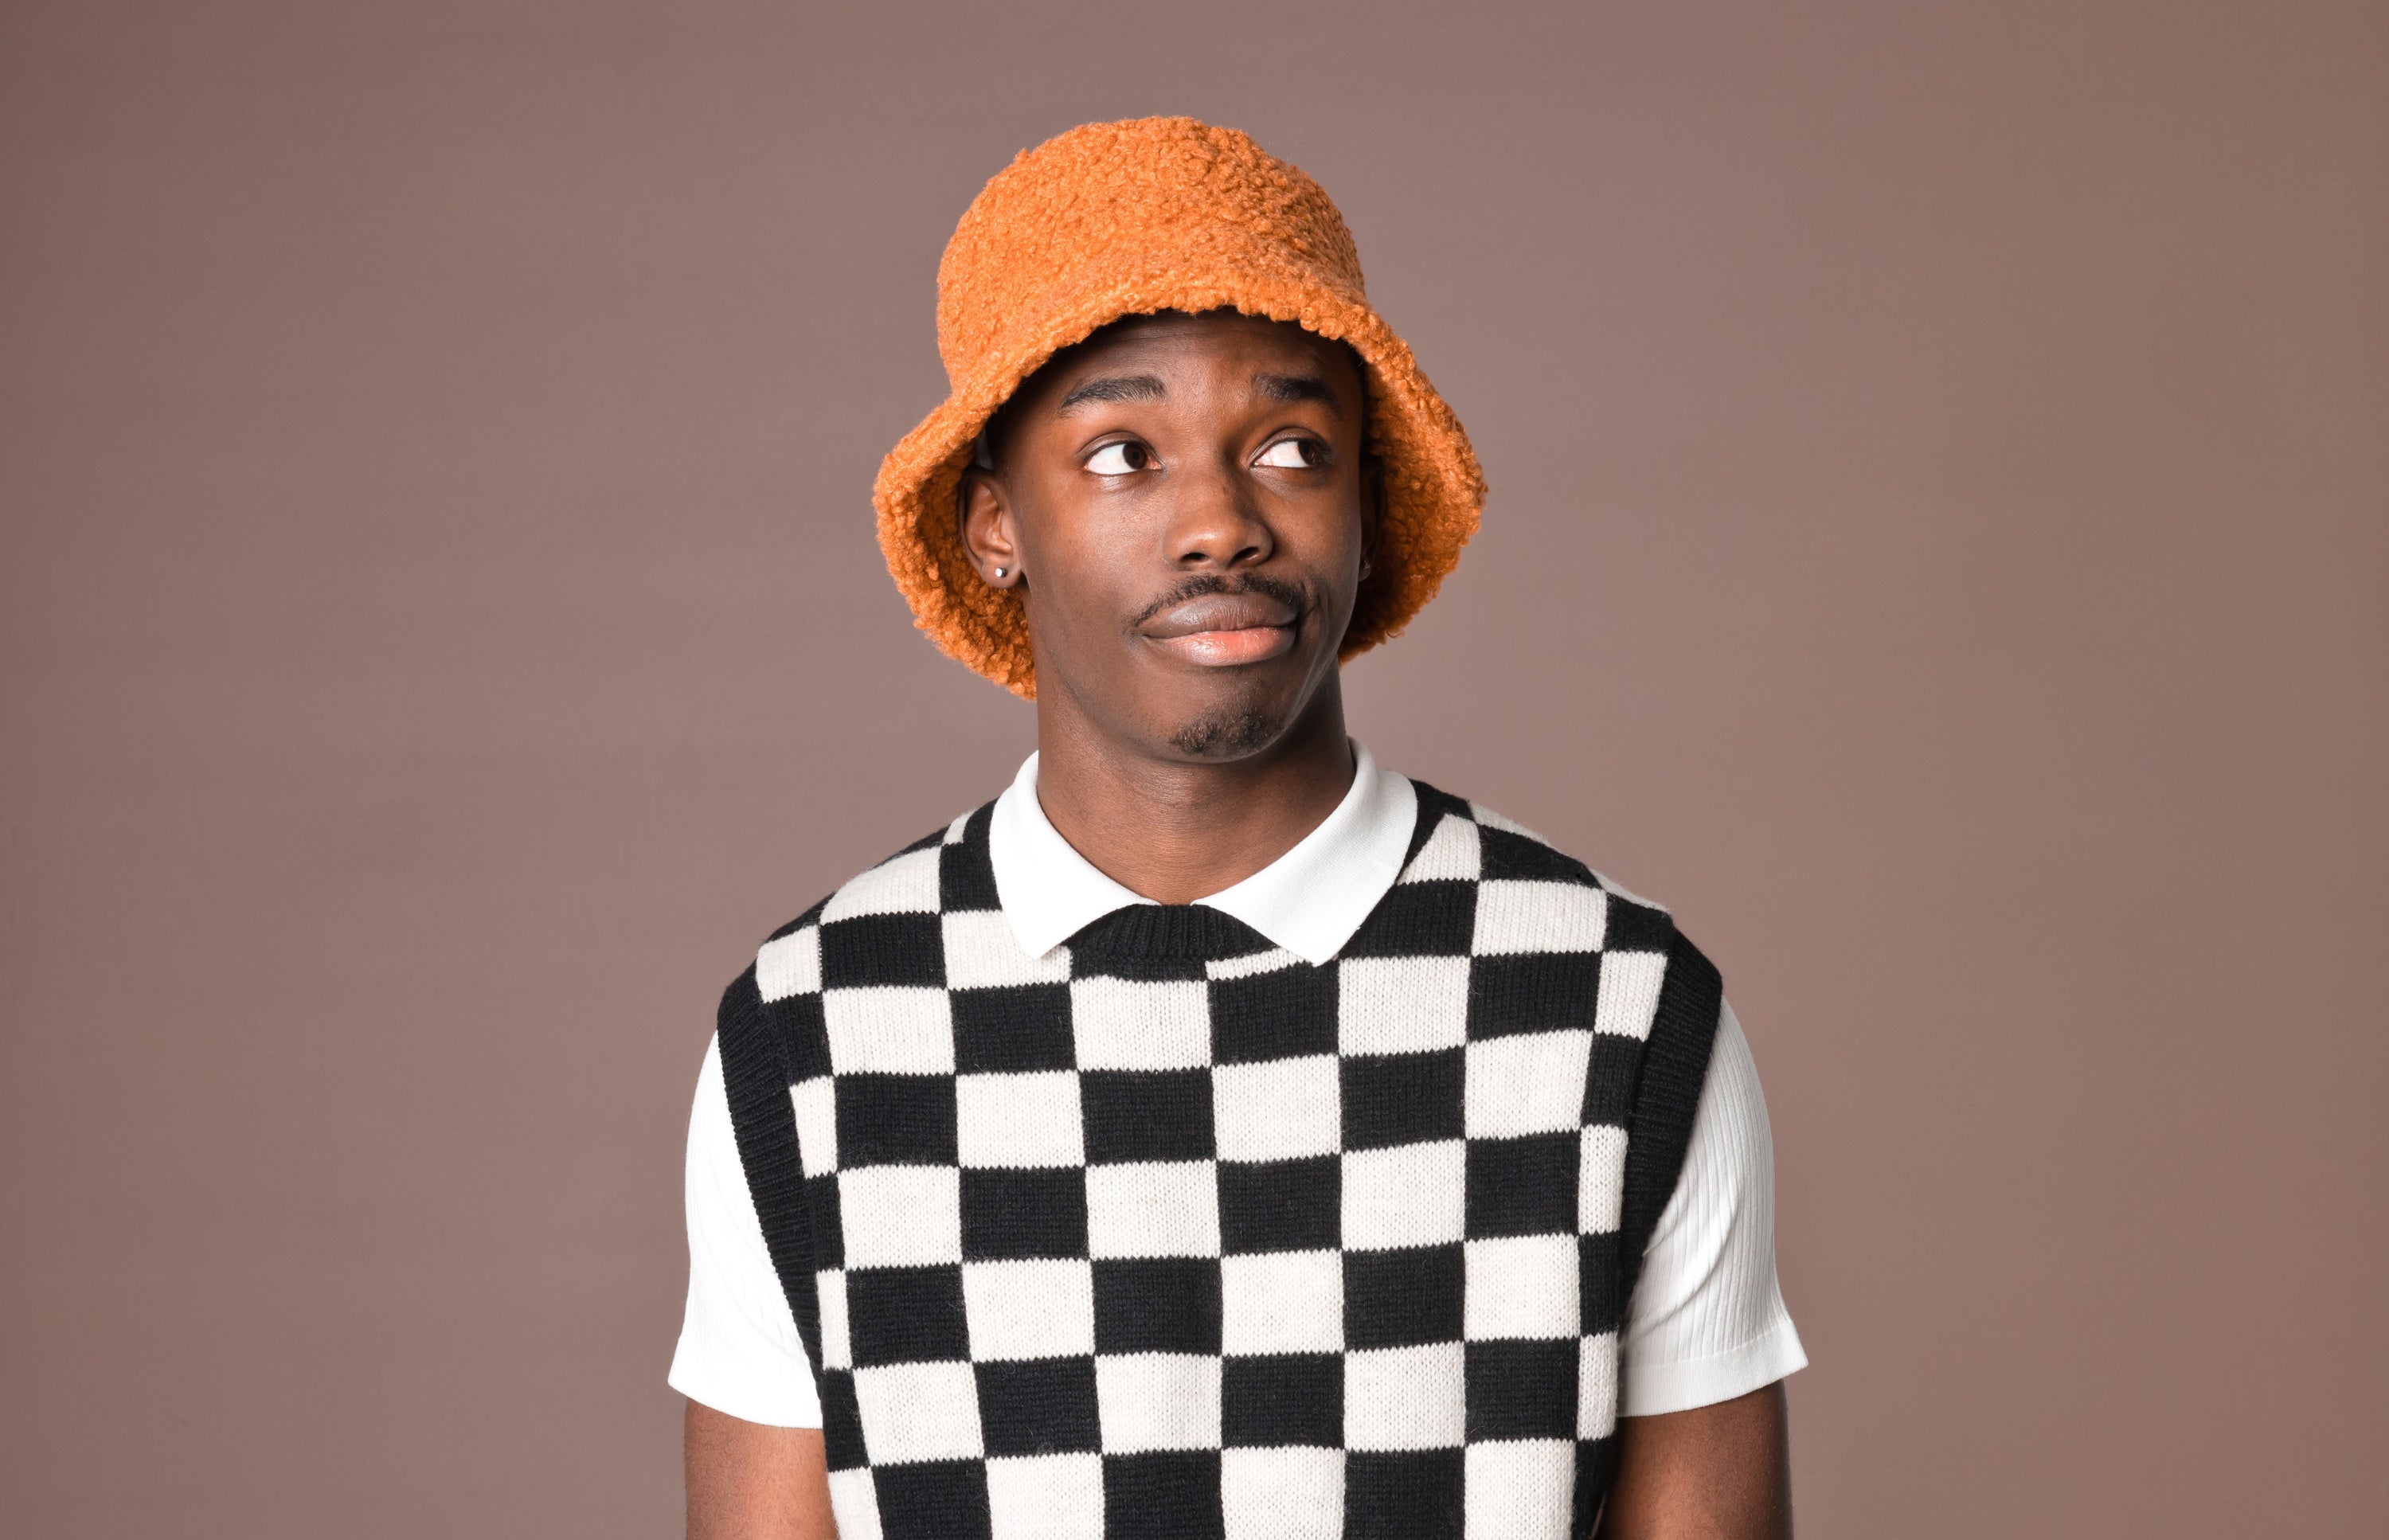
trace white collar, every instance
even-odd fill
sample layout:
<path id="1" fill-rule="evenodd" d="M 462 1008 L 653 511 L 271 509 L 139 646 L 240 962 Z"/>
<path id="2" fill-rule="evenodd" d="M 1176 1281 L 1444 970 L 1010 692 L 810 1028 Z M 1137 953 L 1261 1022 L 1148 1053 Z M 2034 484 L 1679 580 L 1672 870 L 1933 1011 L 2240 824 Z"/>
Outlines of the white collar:
<path id="1" fill-rule="evenodd" d="M 1221 892 L 1195 901 L 1234 916 L 1278 946 L 1323 965 L 1345 945 L 1397 879 L 1414 827 L 1418 797 L 1407 777 L 1378 769 L 1365 746 L 1352 740 L 1356 766 L 1352 785 L 1334 810 L 1299 842 L 1267 867 Z M 1096 869 L 1054 828 L 1036 795 L 1038 756 L 1033 752 L 994 806 L 989 833 L 990 855 L 1000 902 L 1017 941 L 1029 955 L 1041 956 L 1093 921 L 1130 904 L 1153 903 Z"/>

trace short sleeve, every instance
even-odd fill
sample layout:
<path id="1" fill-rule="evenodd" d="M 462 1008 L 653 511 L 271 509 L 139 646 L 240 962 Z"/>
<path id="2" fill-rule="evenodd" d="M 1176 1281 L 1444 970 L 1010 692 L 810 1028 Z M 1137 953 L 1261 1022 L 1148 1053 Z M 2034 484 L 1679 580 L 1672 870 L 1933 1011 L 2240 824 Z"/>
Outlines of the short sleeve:
<path id="1" fill-rule="evenodd" d="M 1806 1366 L 1807 1357 L 1780 1293 L 1774 1258 L 1771 1136 L 1755 1063 L 1731 1008 L 1721 1011 L 1680 1175 L 1654 1230 L 1631 1301 L 1621 1350 L 1620 1416 L 1648 1416 L 1707 1406 L 1759 1389 Z"/>
<path id="2" fill-rule="evenodd" d="M 685 1202 L 690 1275 L 683 1325 L 668 1379 L 669 1385 L 696 1402 L 747 1421 L 781 1427 L 819 1428 L 823 1420 L 813 1373 L 769 1253 L 737 1149 L 717 1039 L 709 1044 L 701 1068 L 691 1119 L 685 1167 Z"/>

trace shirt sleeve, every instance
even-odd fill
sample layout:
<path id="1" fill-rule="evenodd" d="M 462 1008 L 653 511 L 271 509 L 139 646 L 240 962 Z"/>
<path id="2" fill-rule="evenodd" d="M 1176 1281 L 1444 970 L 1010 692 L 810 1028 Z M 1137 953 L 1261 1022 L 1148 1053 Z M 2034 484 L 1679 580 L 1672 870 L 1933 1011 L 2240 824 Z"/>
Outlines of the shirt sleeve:
<path id="1" fill-rule="evenodd" d="M 748 1422 L 793 1428 L 819 1428 L 823 1419 L 811 1368 L 772 1261 L 736 1147 L 717 1039 L 709 1044 L 697 1082 L 686 1154 L 685 1198 L 690 1278 L 683 1324 L 667 1383 L 692 1400 Z"/>
<path id="2" fill-rule="evenodd" d="M 1755 1063 L 1730 1005 L 1721 1013 L 1680 1176 L 1654 1229 L 1633 1295 L 1621 1347 L 1620 1416 L 1650 1416 L 1710 1405 L 1761 1388 L 1806 1366 L 1806 1355 L 1781 1296 L 1774 1259 L 1771 1137 Z"/>

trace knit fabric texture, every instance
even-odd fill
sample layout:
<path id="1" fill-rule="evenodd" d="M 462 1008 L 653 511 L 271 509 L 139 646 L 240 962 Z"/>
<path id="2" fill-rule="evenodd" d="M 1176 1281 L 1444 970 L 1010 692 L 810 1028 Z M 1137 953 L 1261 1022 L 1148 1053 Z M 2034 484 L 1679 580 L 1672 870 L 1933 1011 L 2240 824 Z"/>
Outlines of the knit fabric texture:
<path id="1" fill-rule="evenodd" d="M 1642 1253 L 1680 1171 L 1722 995 L 1718 976 L 1668 920 L 1504 820 L 1425 785 L 1404 872 L 1338 957 L 1316 967 L 1203 905 L 1124 908 L 1040 958 L 1019 948 L 997 903 L 983 808 L 859 877 L 771 939 L 723 998 L 719 1037 L 742 1163 L 821 1394 L 831 1495 L 843 1537 L 1139 1537 L 1559 1540 L 1590 1533 L 1614 1466 L 1618 1336 Z"/>
<path id="2" fill-rule="evenodd" d="M 1055 351 L 1125 316 L 1170 310 L 1196 312 L 1223 308 L 1292 323 L 1350 345 L 1363 362 L 1371 406 L 1370 444 L 1384 465 L 1386 507 L 1372 566 L 1341 650 L 1348 658 L 1396 634 L 1436 593 L 1476 527 L 1486 488 L 1467 436 L 1401 341 L 1368 303 L 1356 248 L 1338 210 L 1316 183 L 1237 132 L 1179 117 L 1083 125 L 1022 154 L 986 185 L 962 218 L 939 266 L 938 334 L 951 395 L 886 456 L 873 491 L 883 554 L 922 630 L 949 655 L 1022 696 L 1033 699 L 1036 683 L 1020 591 L 989 587 L 970 563 L 958 533 L 956 492 L 976 437 L 990 416 Z"/>

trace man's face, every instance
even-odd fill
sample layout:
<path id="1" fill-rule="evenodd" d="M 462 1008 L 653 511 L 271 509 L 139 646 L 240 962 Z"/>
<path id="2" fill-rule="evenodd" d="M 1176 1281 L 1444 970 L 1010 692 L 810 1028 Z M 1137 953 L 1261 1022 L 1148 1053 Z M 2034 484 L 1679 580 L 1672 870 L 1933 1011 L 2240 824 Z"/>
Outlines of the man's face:
<path id="1" fill-rule="evenodd" d="M 1216 312 L 1132 318 L 1058 357 L 1025 386 L 1003 414 L 995 472 L 974 471 L 964 486 L 965 538 L 984 578 L 1024 587 L 1041 702 L 1062 706 L 1106 737 L 1158 758 L 1222 760 L 1261 753 L 1279 741 L 1332 682 L 1375 522 L 1376 476 L 1365 458 L 1363 386 L 1349 351 L 1293 325 Z"/>

